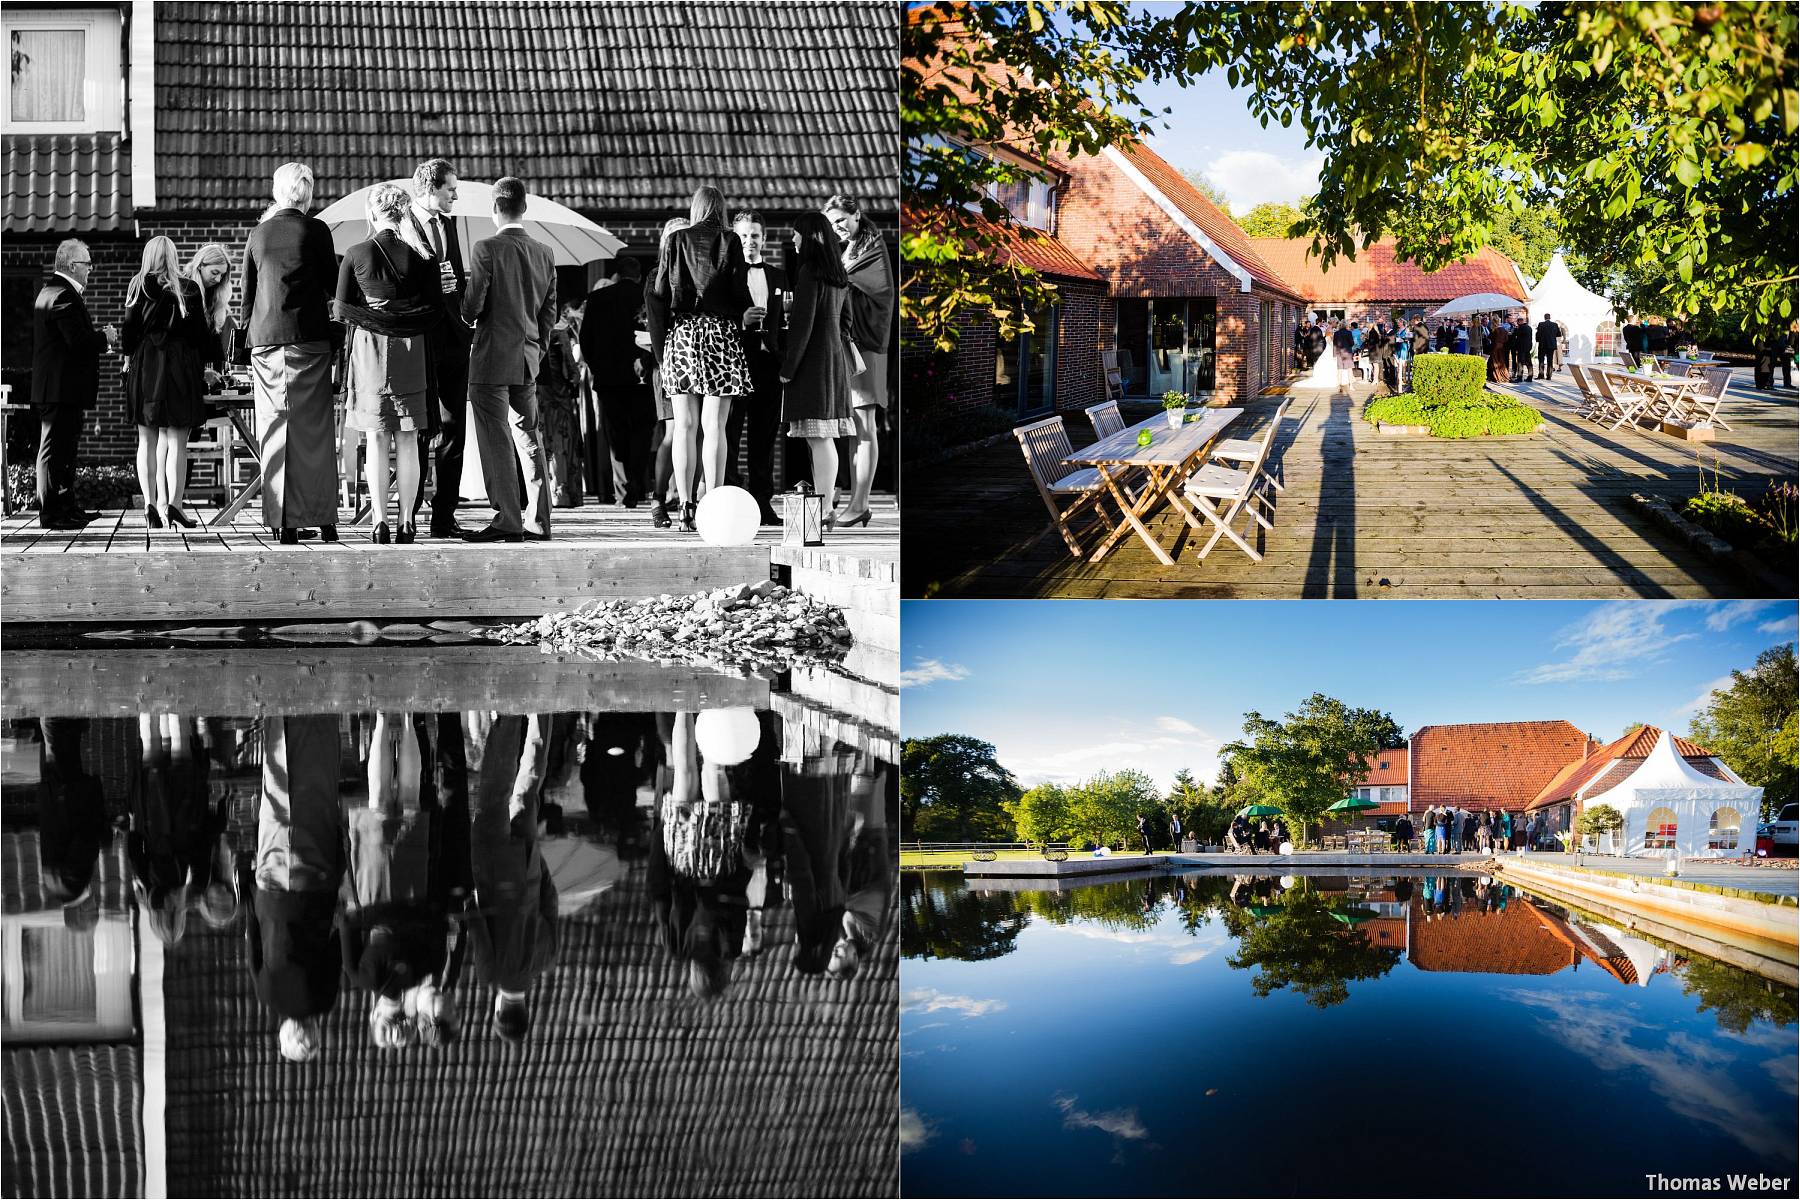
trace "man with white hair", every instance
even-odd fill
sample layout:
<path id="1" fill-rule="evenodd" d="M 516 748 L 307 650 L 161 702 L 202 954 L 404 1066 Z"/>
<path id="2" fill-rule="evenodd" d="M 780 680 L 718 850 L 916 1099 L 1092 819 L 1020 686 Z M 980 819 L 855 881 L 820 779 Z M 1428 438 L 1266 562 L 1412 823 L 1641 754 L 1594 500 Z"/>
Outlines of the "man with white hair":
<path id="1" fill-rule="evenodd" d="M 35 298 L 33 321 L 32 403 L 40 416 L 40 440 L 37 461 L 37 493 L 40 525 L 47 529 L 78 529 L 100 514 L 80 509 L 75 493 L 76 451 L 84 413 L 97 404 L 100 358 L 117 336 L 113 325 L 96 332 L 82 297 L 92 270 L 91 253 L 83 241 L 68 239 L 56 249 L 54 273 Z"/>
<path id="2" fill-rule="evenodd" d="M 272 194 L 277 207 L 250 235 L 244 256 L 242 291 L 247 343 L 251 349 L 257 421 L 262 443 L 264 522 L 285 546 L 299 542 L 302 529 L 318 526 L 325 541 L 336 541 L 338 473 L 330 363 L 343 329 L 329 319 L 339 270 L 329 227 L 307 213 L 313 201 L 314 177 L 310 167 L 288 162 L 274 172 Z"/>

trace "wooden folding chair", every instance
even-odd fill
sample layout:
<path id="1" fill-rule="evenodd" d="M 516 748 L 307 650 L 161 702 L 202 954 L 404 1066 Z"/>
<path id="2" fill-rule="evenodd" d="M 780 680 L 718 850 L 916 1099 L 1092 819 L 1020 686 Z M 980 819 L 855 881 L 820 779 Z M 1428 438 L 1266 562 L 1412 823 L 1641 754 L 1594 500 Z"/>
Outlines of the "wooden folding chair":
<path id="1" fill-rule="evenodd" d="M 1122 374 L 1119 363 L 1119 353 L 1115 350 L 1101 350 L 1101 361 L 1103 376 L 1103 391 L 1110 401 L 1116 401 L 1123 398 L 1124 392 Z"/>
<path id="2" fill-rule="evenodd" d="M 1597 418 L 1608 430 L 1616 430 L 1627 424 L 1634 424 L 1660 400 L 1661 390 L 1647 380 L 1635 380 L 1627 375 L 1616 375 L 1604 372 L 1596 372 L 1595 377 L 1602 394 L 1611 402 L 1610 410 Z"/>
<path id="3" fill-rule="evenodd" d="M 1231 527 L 1241 513 L 1246 513 L 1265 529 L 1273 531 L 1273 523 L 1255 508 L 1259 502 L 1273 510 L 1273 503 L 1260 484 L 1268 479 L 1264 468 L 1276 429 L 1276 422 L 1271 421 L 1258 441 L 1260 448 L 1256 457 L 1245 469 L 1237 470 L 1210 461 L 1192 474 L 1182 487 L 1184 495 L 1215 528 L 1210 538 L 1197 554 L 1202 561 L 1222 537 L 1228 538 L 1255 561 L 1261 562 L 1263 556 Z"/>
<path id="4" fill-rule="evenodd" d="M 1080 558 L 1082 551 L 1070 527 L 1070 519 L 1092 506 L 1111 531 L 1117 524 L 1101 503 L 1106 487 L 1097 468 L 1069 468 L 1064 461 L 1072 450 L 1060 416 L 1052 416 L 1014 429 L 1036 486 L 1050 513 L 1053 527 L 1059 531 L 1073 556 Z M 1073 498 L 1075 502 L 1066 509 L 1060 508 L 1060 501 Z"/>
<path id="5" fill-rule="evenodd" d="M 1576 410 L 1576 415 L 1586 418 L 1592 415 L 1600 405 L 1600 399 L 1584 368 L 1577 364 L 1567 364 L 1567 369 L 1580 394 L 1581 399 Z"/>
<path id="6" fill-rule="evenodd" d="M 1093 425 L 1097 438 L 1104 438 L 1125 429 L 1125 423 L 1116 400 L 1109 401 L 1089 407 L 1084 410 Z"/>
<path id="7" fill-rule="evenodd" d="M 1248 438 L 1224 439 L 1215 444 L 1210 453 L 1210 460 L 1228 465 L 1257 462 L 1266 451 L 1265 439 Z M 1292 403 L 1292 396 L 1283 399 L 1271 421 L 1269 430 L 1265 430 L 1265 435 L 1278 428 Z M 1278 491 L 1285 491 L 1283 486 L 1265 466 L 1264 479 Z"/>
<path id="8" fill-rule="evenodd" d="M 1732 428 L 1718 414 L 1726 395 L 1732 373 L 1731 367 L 1712 366 L 1704 370 L 1702 383 L 1691 389 L 1684 395 L 1676 418 L 1685 424 L 1705 426 L 1716 425 L 1728 430 Z"/>

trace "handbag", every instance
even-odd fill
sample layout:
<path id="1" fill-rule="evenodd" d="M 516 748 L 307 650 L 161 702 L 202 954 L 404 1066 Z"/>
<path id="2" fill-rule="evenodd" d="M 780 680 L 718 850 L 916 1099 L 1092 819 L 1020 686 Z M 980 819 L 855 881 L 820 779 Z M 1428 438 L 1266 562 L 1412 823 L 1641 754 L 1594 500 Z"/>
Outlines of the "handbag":
<path id="1" fill-rule="evenodd" d="M 849 341 L 848 345 L 852 367 L 850 371 L 850 376 L 856 376 L 865 372 L 867 365 L 859 349 L 854 341 Z"/>
<path id="2" fill-rule="evenodd" d="M 246 367 L 250 364 L 251 358 L 248 340 L 247 326 L 234 324 L 230 332 L 230 344 L 228 354 L 229 362 L 234 366 Z"/>

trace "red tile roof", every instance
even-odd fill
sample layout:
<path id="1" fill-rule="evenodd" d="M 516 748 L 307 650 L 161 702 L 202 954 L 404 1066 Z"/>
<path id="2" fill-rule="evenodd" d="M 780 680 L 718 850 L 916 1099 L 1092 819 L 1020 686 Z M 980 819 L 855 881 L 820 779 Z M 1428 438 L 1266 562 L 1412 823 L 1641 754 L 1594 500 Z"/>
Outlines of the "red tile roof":
<path id="1" fill-rule="evenodd" d="M 1356 785 L 1361 787 L 1384 786 L 1405 786 L 1408 782 L 1409 749 L 1402 749 L 1383 750 L 1370 764 L 1366 778 Z"/>
<path id="2" fill-rule="evenodd" d="M 1419 970 L 1512 975 L 1551 975 L 1569 967 L 1576 961 L 1576 952 L 1534 916 L 1528 905 L 1516 902 L 1497 912 L 1464 911 L 1460 916 L 1426 916 L 1422 897 L 1414 900 L 1408 957 Z"/>
<path id="3" fill-rule="evenodd" d="M 1375 809 L 1364 810 L 1365 814 L 1372 817 L 1395 816 L 1409 813 L 1411 809 L 1410 801 L 1381 801 Z"/>
<path id="4" fill-rule="evenodd" d="M 1595 746 L 1588 735 L 1568 722 L 1559 720 L 1464 724 L 1421 727 L 1411 740 L 1411 798 L 1415 809 L 1446 803 L 1475 811 L 1501 809 L 1523 810 L 1566 765 L 1584 760 Z"/>
<path id="5" fill-rule="evenodd" d="M 1648 756 L 1663 732 L 1659 728 L 1644 725 L 1597 750 L 1583 760 L 1568 765 L 1549 781 L 1527 807 L 1535 809 L 1568 800 L 1580 793 L 1598 795 L 1622 783 Z M 1722 780 L 1726 777 L 1711 763 L 1711 752 L 1675 734 L 1673 739 L 1675 751 L 1702 773 Z"/>
<path id="6" fill-rule="evenodd" d="M 1104 279 L 1090 268 L 1071 250 L 1054 236 L 1037 231 L 1035 236 L 1027 236 L 1014 227 L 998 226 L 972 213 L 965 218 L 975 227 L 996 234 L 1001 240 L 1004 256 L 1010 261 L 1051 276 L 1088 280 L 1103 283 Z M 932 219 L 915 206 L 905 205 L 902 211 L 902 226 L 905 230 L 918 231 L 929 227 Z"/>
<path id="7" fill-rule="evenodd" d="M 6 135 L 5 146 L 3 227 L 7 234 L 56 232 L 69 233 L 114 231 L 129 228 L 132 215 L 130 154 L 120 133 Z"/>
<path id="8" fill-rule="evenodd" d="M 1233 220 L 1208 199 L 1172 166 L 1142 143 L 1127 143 L 1116 147 L 1124 158 L 1134 167 L 1187 218 L 1258 283 L 1278 293 L 1300 299 L 1307 294 L 1297 290 L 1289 280 L 1265 261 L 1253 242 Z"/>
<path id="9" fill-rule="evenodd" d="M 1310 255 L 1311 239 L 1249 238 L 1250 244 L 1266 264 L 1284 277 L 1301 296 L 1314 301 L 1444 302 L 1463 295 L 1490 292 L 1523 298 L 1523 286 L 1510 259 L 1492 247 L 1485 247 L 1469 258 L 1428 274 L 1413 263 L 1398 260 L 1395 241 L 1381 241 L 1360 251 L 1354 261 L 1339 257 L 1327 271 Z"/>

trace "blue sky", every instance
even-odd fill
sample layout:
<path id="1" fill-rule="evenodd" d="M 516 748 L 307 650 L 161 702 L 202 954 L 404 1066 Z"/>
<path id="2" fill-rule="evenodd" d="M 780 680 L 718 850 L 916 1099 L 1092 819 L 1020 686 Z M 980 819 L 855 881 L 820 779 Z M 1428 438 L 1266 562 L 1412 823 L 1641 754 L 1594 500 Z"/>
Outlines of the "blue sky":
<path id="1" fill-rule="evenodd" d="M 1079 780 L 1101 769 L 1141 768 L 1165 785 L 1182 765 L 1209 782 L 1216 771 L 1218 747 L 1238 737 L 1246 710 L 1278 718 L 1314 691 L 1389 712 L 1409 734 L 1424 724 L 1562 718 L 1606 741 L 1637 721 L 1682 731 L 1714 686 L 1728 683 L 1731 669 L 1749 669 L 1762 649 L 1796 637 L 1796 606 L 1793 602 L 1307 601 L 935 601 L 905 602 L 902 631 L 902 731 L 907 738 L 950 732 L 977 736 L 996 745 L 1000 760 L 1025 783 Z"/>
<path id="2" fill-rule="evenodd" d="M 1167 107 L 1173 111 L 1159 119 L 1157 132 L 1149 139 L 1153 149 L 1178 169 L 1198 168 L 1227 195 L 1234 213 L 1241 215 L 1262 201 L 1292 203 L 1315 190 L 1323 155 L 1305 148 L 1305 135 L 1298 125 L 1286 129 L 1272 122 L 1266 131 L 1250 114 L 1247 88 L 1231 89 L 1223 71 L 1212 71 L 1185 89 L 1171 83 L 1147 87 L 1139 94 L 1154 111 Z M 1153 3 L 1133 7 L 1159 13 L 1179 6 Z"/>

